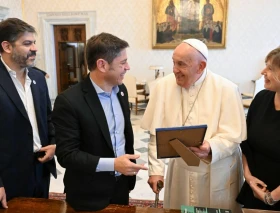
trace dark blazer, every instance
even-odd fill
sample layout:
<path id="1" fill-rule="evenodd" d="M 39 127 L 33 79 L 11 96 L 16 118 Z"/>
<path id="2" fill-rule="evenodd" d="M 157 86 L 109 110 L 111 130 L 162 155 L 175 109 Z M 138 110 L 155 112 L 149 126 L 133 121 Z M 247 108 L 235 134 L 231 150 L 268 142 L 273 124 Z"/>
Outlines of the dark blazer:
<path id="1" fill-rule="evenodd" d="M 61 166 L 66 168 L 64 182 L 67 202 L 76 209 L 83 210 L 98 210 L 106 207 L 110 202 L 116 182 L 114 172 L 96 172 L 96 168 L 100 158 L 114 158 L 114 152 L 112 146 L 109 130 L 104 112 L 96 91 L 88 75 L 84 81 L 65 91 L 56 98 L 53 114 L 53 120 L 56 131 L 56 141 L 57 145 L 56 154 L 59 162 Z M 127 154 L 134 154 L 134 150 L 133 145 L 134 141 L 132 128 L 130 120 L 130 114 L 127 91 L 125 85 L 119 85 L 119 94 L 117 94 L 124 116 L 125 124 L 125 128 L 124 132 L 126 141 L 125 150 Z M 124 176 L 129 182 L 130 191 L 135 187 L 136 176 Z"/>
<path id="2" fill-rule="evenodd" d="M 11 78 L 6 68 L 0 59 L 0 187 L 4 186 L 8 200 L 14 197 L 23 196 L 28 197 L 32 196 L 32 185 L 35 183 L 32 180 L 32 175 L 34 168 L 33 139 L 32 127 L 26 111 L 21 99 Z M 51 122 L 51 104 L 45 77 L 38 71 L 28 68 L 29 72 L 29 76 L 32 81 L 31 87 L 36 115 L 40 139 L 43 147 L 55 143 L 54 136 L 54 128 Z M 56 172 L 55 161 L 53 160 L 43 164 L 43 168 L 47 173 L 51 172 L 56 178 Z"/>

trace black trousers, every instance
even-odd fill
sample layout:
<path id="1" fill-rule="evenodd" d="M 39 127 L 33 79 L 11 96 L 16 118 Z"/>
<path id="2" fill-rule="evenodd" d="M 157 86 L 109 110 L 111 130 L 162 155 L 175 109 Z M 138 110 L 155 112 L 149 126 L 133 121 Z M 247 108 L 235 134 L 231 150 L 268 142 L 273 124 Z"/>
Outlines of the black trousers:
<path id="1" fill-rule="evenodd" d="M 18 173 L 17 176 L 14 176 L 10 177 L 10 183 L 9 181 L 6 185 L 4 181 L 4 187 L 6 192 L 7 200 L 9 200 L 16 197 L 25 197 L 44 198 L 48 198 L 49 194 L 50 177 L 50 173 L 49 171 L 44 164 L 40 163 L 35 157 L 32 163 L 31 161 L 32 164 L 28 170 L 23 170 Z"/>
<path id="2" fill-rule="evenodd" d="M 129 186 L 128 177 L 123 175 L 121 175 L 121 177 L 117 180 L 116 181 L 114 192 L 114 193 L 110 201 L 110 204 L 114 204 L 127 205 L 129 204 Z"/>
<path id="3" fill-rule="evenodd" d="M 32 179 L 33 183 L 33 193 L 32 197 L 39 198 L 48 198 L 49 196 L 50 175 L 50 173 L 42 163 L 40 163 L 36 158 L 34 161 L 34 167 Z"/>

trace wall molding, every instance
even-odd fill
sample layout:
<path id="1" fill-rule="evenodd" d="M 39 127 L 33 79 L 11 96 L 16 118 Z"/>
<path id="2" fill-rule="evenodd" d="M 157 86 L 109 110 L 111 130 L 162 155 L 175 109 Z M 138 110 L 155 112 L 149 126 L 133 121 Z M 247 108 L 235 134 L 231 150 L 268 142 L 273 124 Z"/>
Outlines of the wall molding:
<path id="1" fill-rule="evenodd" d="M 39 12 L 38 15 L 39 33 L 42 37 L 42 54 L 41 58 L 43 59 L 42 65 L 43 65 L 42 69 L 46 71 L 52 77 L 48 79 L 49 92 L 51 99 L 55 99 L 58 93 L 57 90 L 57 81 L 56 72 L 55 53 L 54 34 L 53 25 L 66 25 L 85 24 L 86 28 L 86 40 L 88 40 L 91 36 L 95 34 L 96 24 L 96 11 L 77 11 L 75 12 Z"/>

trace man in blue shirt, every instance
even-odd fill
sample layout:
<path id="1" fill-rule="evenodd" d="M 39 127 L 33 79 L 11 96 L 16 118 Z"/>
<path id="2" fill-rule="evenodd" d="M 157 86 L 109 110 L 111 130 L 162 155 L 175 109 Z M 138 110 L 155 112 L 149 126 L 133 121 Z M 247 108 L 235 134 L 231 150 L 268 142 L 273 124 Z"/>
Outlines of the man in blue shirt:
<path id="1" fill-rule="evenodd" d="M 58 158 L 58 162 L 66 169 L 64 181 L 66 196 L 66 201 L 77 210 L 97 210 L 105 208 L 108 204 L 120 204 L 127 205 L 129 200 L 129 192 L 134 188 L 137 172 L 141 169 L 148 169 L 142 165 L 137 165 L 135 160 L 140 156 L 134 154 L 134 150 L 133 145 L 134 141 L 132 128 L 130 120 L 130 114 L 127 89 L 122 83 L 125 73 L 130 69 L 127 59 L 126 48 L 129 46 L 127 42 L 107 33 L 102 33 L 90 38 L 87 44 L 86 51 L 86 56 L 88 67 L 90 73 L 84 81 L 69 89 L 58 96 L 55 102 L 53 116 L 53 120 L 56 131 L 57 149 L 56 154 Z"/>

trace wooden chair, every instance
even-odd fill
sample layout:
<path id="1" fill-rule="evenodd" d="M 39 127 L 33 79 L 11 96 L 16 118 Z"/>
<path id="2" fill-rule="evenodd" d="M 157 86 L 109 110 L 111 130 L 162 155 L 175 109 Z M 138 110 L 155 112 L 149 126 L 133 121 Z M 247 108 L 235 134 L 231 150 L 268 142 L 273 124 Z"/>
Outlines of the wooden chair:
<path id="1" fill-rule="evenodd" d="M 135 111 L 136 116 L 139 110 L 146 109 L 141 107 L 139 107 L 139 103 L 147 103 L 148 101 L 148 99 L 145 94 L 145 89 L 137 90 L 137 86 L 136 79 L 135 77 L 127 73 L 126 73 L 123 81 L 128 91 L 129 102 L 131 105 L 131 111 L 134 105 Z"/>

